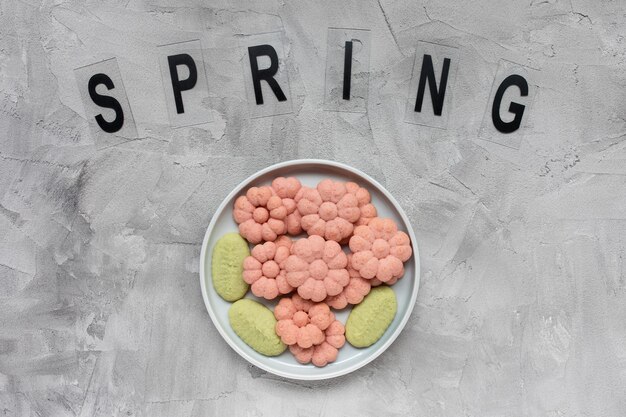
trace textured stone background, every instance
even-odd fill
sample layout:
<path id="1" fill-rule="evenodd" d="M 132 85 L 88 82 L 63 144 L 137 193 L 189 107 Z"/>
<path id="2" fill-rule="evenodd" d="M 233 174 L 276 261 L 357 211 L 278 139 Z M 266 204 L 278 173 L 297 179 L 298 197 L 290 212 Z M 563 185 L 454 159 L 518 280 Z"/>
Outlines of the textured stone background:
<path id="1" fill-rule="evenodd" d="M 626 416 L 626 39 L 626 5 L 623 0 L 433 1 L 334 1 L 254 2 L 225 0 L 212 2 L 120 1 L 70 1 L 2 0 L 0 8 L 0 414 L 10 416 L 230 416 L 323 415 L 516 416 Z M 306 157 L 328 158 L 348 163 L 374 176 L 396 196 L 409 215 L 418 236 L 422 266 L 422 282 L 417 305 L 405 331 L 382 357 L 351 375 L 324 383 L 298 383 L 277 378 L 249 365 L 225 344 L 211 323 L 200 296 L 197 267 L 201 240 L 214 210 L 232 187 L 257 170 L 278 161 Z M 214 123 L 196 128 L 170 129 L 155 46 L 199 37 L 206 48 Z M 294 114 L 248 120 L 237 35 L 285 29 Z M 416 41 L 438 42 L 459 47 L 461 56 L 449 128 L 441 131 L 402 122 Z M 323 112 L 326 31 L 328 26 L 372 29 L 371 68 L 368 115 Z M 479 140 L 478 133 L 497 64 L 501 58 L 541 69 L 541 83 L 519 151 Z M 72 69 L 116 55 L 139 132 L 137 140 L 92 135 L 86 120 Z"/>

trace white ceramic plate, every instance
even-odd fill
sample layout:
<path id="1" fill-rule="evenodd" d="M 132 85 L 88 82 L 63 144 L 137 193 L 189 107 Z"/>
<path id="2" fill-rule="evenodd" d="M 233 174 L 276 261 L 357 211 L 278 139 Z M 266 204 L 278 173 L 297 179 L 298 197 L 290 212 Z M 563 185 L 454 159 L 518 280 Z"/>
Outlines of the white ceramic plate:
<path id="1" fill-rule="evenodd" d="M 414 233 L 407 217 L 395 199 L 375 180 L 358 170 L 337 162 L 321 160 L 294 160 L 273 165 L 258 172 L 245 180 L 230 193 L 218 208 L 207 229 L 203 242 L 200 259 L 200 280 L 202 295 L 207 309 L 214 324 L 226 342 L 240 355 L 254 365 L 268 372 L 287 378 L 302 380 L 320 380 L 344 375 L 362 367 L 383 353 L 399 335 L 411 315 L 418 291 L 420 274 L 419 254 Z M 361 349 L 352 347 L 348 342 L 339 351 L 337 360 L 319 369 L 311 364 L 305 365 L 299 364 L 287 349 L 282 355 L 275 357 L 267 357 L 256 352 L 243 342 L 233 331 L 228 321 L 228 310 L 232 304 L 222 299 L 215 291 L 212 284 L 211 269 L 211 259 L 214 246 L 218 239 L 226 233 L 239 231 L 232 217 L 232 210 L 235 199 L 251 186 L 270 185 L 272 179 L 279 176 L 295 176 L 305 185 L 313 187 L 324 178 L 345 181 L 353 181 L 368 189 L 380 217 L 392 218 L 398 225 L 399 229 L 407 232 L 412 242 L 413 256 L 405 264 L 405 276 L 391 287 L 395 292 L 398 303 L 398 311 L 392 323 L 380 340 L 370 347 Z M 352 307 L 335 312 L 337 319 L 345 323 Z M 249 291 L 246 297 L 260 302 L 272 309 L 276 303 L 257 298 Z"/>

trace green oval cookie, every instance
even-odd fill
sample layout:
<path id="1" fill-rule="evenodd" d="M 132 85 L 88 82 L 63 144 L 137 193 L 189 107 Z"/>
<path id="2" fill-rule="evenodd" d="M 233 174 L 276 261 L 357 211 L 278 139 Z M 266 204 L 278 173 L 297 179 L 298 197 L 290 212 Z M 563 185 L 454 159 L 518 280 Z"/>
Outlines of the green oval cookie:
<path id="1" fill-rule="evenodd" d="M 275 331 L 276 320 L 272 311 L 263 305 L 255 301 L 245 298 L 235 302 L 230 308 L 228 313 L 231 326 L 237 335 L 248 345 L 257 352 L 267 356 L 276 356 L 285 351 L 286 346 L 277 335 Z"/>
<path id="2" fill-rule="evenodd" d="M 370 346 L 380 339 L 387 329 L 393 320 L 397 311 L 397 303 L 394 291 L 389 286 L 381 286 L 372 289 L 362 302 L 353 308 L 346 322 L 346 338 L 350 344 L 356 347 L 361 348 Z"/>
<path id="3" fill-rule="evenodd" d="M 235 301 L 242 298 L 249 289 L 249 285 L 243 279 L 243 263 L 245 258 L 251 254 L 247 242 L 237 233 L 227 233 L 218 240 L 213 250 L 212 261 L 212 277 L 213 285 L 216 291 L 221 297 L 227 301 Z"/>

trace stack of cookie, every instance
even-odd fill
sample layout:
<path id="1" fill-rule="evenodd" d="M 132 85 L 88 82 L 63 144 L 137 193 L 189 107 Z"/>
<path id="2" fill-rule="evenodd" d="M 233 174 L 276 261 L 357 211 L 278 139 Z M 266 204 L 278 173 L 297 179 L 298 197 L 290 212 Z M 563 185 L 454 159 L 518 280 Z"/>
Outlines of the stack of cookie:
<path id="1" fill-rule="evenodd" d="M 271 186 L 252 187 L 234 201 L 233 217 L 239 228 L 239 233 L 229 233 L 222 237 L 214 248 L 212 264 L 213 285 L 217 293 L 226 300 L 234 303 L 229 312 L 229 319 L 234 331 L 250 346 L 260 353 L 270 356 L 280 355 L 287 347 L 298 362 L 323 366 L 334 361 L 346 340 L 355 347 L 369 347 L 380 338 L 395 317 L 397 306 L 395 294 L 389 287 L 404 275 L 404 264 L 413 255 L 409 235 L 398 229 L 394 221 L 378 217 L 369 192 L 354 182 L 341 182 L 326 178 L 314 187 L 306 187 L 295 177 L 273 179 Z M 276 302 L 271 321 L 261 310 L 268 309 L 262 304 L 249 299 L 242 300 L 249 288 L 258 299 Z M 331 309 L 340 310 L 355 304 L 345 325 L 336 319 Z"/>

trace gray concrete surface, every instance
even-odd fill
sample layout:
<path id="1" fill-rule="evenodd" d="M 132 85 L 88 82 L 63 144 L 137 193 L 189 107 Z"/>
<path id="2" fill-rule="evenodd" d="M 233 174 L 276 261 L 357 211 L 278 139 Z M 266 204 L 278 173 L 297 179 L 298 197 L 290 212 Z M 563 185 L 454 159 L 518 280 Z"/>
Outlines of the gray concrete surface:
<path id="1" fill-rule="evenodd" d="M 0 415 L 11 416 L 406 416 L 551 416 L 620 417 L 626 415 L 626 5 L 623 0 L 473 1 L 258 1 L 212 1 L 90 1 L 3 0 L 0 4 L 0 268 Z M 412 219 L 421 252 L 422 282 L 415 310 L 404 332 L 386 353 L 363 369 L 328 383 L 298 383 L 277 378 L 249 365 L 225 344 L 211 323 L 200 296 L 197 267 L 201 240 L 214 210 L 234 185 L 257 170 L 278 161 L 306 157 L 327 158 L 350 164 L 374 176 L 394 194 Z M 196 128 L 170 128 L 155 46 L 200 37 L 205 48 L 213 123 Z M 294 113 L 272 118 L 248 119 L 238 36 L 284 29 Z M 421 40 L 459 47 L 461 58 L 447 131 L 403 122 L 416 42 Z M 371 29 L 369 106 L 367 115 L 323 111 L 327 27 Z M 500 58 L 540 69 L 542 79 L 518 150 L 479 139 L 479 129 Z M 94 135 L 87 124 L 73 69 L 116 56 L 137 126 L 138 138 L 130 141 L 110 135 Z"/>

